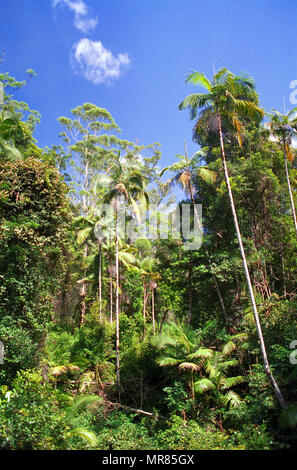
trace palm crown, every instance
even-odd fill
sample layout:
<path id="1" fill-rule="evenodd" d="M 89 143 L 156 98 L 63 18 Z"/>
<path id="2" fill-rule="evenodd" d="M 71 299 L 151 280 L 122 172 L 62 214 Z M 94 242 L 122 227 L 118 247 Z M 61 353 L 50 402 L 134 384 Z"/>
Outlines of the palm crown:
<path id="1" fill-rule="evenodd" d="M 297 106 L 287 114 L 282 114 L 274 109 L 274 114 L 266 113 L 272 118 L 269 123 L 269 127 L 273 136 L 277 137 L 285 146 L 287 157 L 292 164 L 294 157 L 289 147 L 293 139 L 297 137 Z"/>
<path id="2" fill-rule="evenodd" d="M 242 139 L 243 124 L 242 119 L 248 118 L 259 122 L 264 115 L 264 111 L 258 107 L 254 81 L 251 77 L 243 73 L 236 76 L 225 68 L 223 68 L 215 74 L 211 82 L 203 73 L 195 71 L 191 72 L 187 77 L 186 82 L 201 86 L 206 89 L 206 93 L 196 93 L 188 95 L 179 106 L 180 110 L 187 108 L 190 110 L 190 116 L 192 120 L 197 119 L 193 132 L 194 140 L 201 142 L 210 132 L 217 132 L 219 119 L 222 125 L 225 130 L 231 127 L 236 133 L 239 144 L 241 145 Z"/>
<path id="3" fill-rule="evenodd" d="M 203 149 L 195 152 L 189 159 L 185 150 L 185 155 L 181 155 L 177 154 L 178 161 L 174 163 L 170 166 L 163 168 L 160 174 L 161 177 L 167 170 L 174 173 L 173 177 L 168 180 L 165 185 L 166 188 L 170 188 L 176 184 L 180 184 L 187 195 L 191 193 L 191 185 L 195 177 L 199 176 L 202 179 L 208 183 L 213 183 L 215 179 L 215 173 L 204 166 L 200 166 L 200 161 L 201 157 L 205 156 L 205 152 Z"/>

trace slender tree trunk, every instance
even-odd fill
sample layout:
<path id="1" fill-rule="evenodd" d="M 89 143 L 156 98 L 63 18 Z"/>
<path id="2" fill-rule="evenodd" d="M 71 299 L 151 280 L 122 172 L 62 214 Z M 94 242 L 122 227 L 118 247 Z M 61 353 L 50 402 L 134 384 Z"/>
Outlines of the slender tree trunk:
<path id="1" fill-rule="evenodd" d="M 83 325 L 85 321 L 86 311 L 86 305 L 85 296 L 86 298 L 87 285 L 85 281 L 83 281 L 80 293 L 82 299 L 81 306 L 81 310 L 80 325 Z M 88 247 L 86 244 L 84 251 L 84 260 L 87 256 L 88 251 Z M 86 268 L 84 271 L 84 279 L 86 276 Z"/>
<path id="2" fill-rule="evenodd" d="M 192 284 L 192 271 L 193 273 L 192 265 L 192 261 L 190 261 L 189 264 L 188 284 L 189 296 L 189 309 L 187 322 L 190 326 L 192 315 L 192 303 L 193 299 Z"/>
<path id="3" fill-rule="evenodd" d="M 243 245 L 239 226 L 229 177 L 225 153 L 224 143 L 222 131 L 220 114 L 217 115 L 218 120 L 221 151 L 221 155 L 226 183 L 235 227 L 236 232 L 243 264 L 244 272 L 251 302 L 258 336 L 264 365 L 265 372 L 271 383 L 275 392 L 277 398 L 282 408 L 285 409 L 286 405 L 285 401 L 277 383 L 275 380 L 270 367 L 267 354 L 260 321 L 258 313 L 253 290 Z"/>
<path id="4" fill-rule="evenodd" d="M 112 264 L 110 260 L 110 323 L 114 322 L 113 321 L 113 285 L 112 268 Z"/>
<path id="5" fill-rule="evenodd" d="M 145 337 L 146 325 L 146 284 L 144 281 L 143 292 L 143 314 L 144 330 L 144 335 Z"/>
<path id="6" fill-rule="evenodd" d="M 155 289 L 153 286 L 152 291 L 152 315 L 153 331 L 154 336 L 156 331 L 155 326 L 155 297 L 154 295 Z"/>
<path id="7" fill-rule="evenodd" d="M 290 180 L 289 176 L 287 159 L 286 152 L 286 143 L 285 139 L 283 143 L 284 151 L 284 159 L 286 175 L 287 183 L 290 197 L 290 201 L 291 205 L 292 215 L 294 223 L 296 235 L 297 237 L 297 226 L 296 213 L 293 196 L 291 188 Z"/>
<path id="8" fill-rule="evenodd" d="M 100 241 L 99 242 L 99 314 L 100 322 L 102 319 L 102 245 Z"/>
<path id="9" fill-rule="evenodd" d="M 118 213 L 119 207 L 118 200 L 117 198 L 116 221 L 116 308 L 115 312 L 116 318 L 116 384 L 120 403 L 120 360 L 119 356 L 120 352 L 120 335 L 119 318 L 120 314 L 119 303 L 119 230 L 118 217 Z"/>
<path id="10" fill-rule="evenodd" d="M 283 247 L 281 250 L 281 256 L 282 270 L 283 286 L 283 292 L 285 299 L 287 296 L 286 282 L 285 269 L 284 258 L 283 251 Z"/>

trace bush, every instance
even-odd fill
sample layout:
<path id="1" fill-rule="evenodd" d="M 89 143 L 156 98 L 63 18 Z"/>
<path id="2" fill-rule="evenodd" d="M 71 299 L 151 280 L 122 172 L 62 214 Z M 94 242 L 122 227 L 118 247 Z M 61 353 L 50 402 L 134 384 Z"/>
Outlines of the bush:
<path id="1" fill-rule="evenodd" d="M 43 379 L 40 373 L 32 370 L 18 372 L 16 377 L 13 382 L 11 392 L 8 392 L 6 387 L 2 387 L 2 392 L 0 400 L 0 447 L 8 449 L 26 449 L 31 450 L 42 449 L 46 450 L 55 449 L 61 449 L 65 448 L 65 439 L 68 429 L 65 423 L 65 415 L 59 411 L 54 390 L 48 385 L 43 383 Z"/>

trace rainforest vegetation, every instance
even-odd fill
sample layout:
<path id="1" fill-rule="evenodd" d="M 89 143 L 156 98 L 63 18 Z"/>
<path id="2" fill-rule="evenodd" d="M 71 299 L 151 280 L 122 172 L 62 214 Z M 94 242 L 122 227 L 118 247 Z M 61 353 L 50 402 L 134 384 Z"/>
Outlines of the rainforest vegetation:
<path id="1" fill-rule="evenodd" d="M 120 125 L 100 103 L 80 103 L 60 117 L 60 144 L 39 148 L 33 134 L 41 116 L 27 104 L 16 100 L 13 92 L 25 85 L 6 73 L 0 74 L 4 90 L 0 116 L 0 337 L 4 350 L 4 359 L 0 365 L 0 449 L 70 449 L 174 449 L 222 450 L 287 449 L 296 446 L 297 404 L 297 361 L 294 351 L 297 334 L 297 242 L 296 203 L 297 175 L 294 142 L 297 132 L 296 109 L 280 111 L 262 109 L 253 78 L 246 74 L 236 75 L 223 68 L 208 78 L 200 70 L 190 72 L 186 79 L 190 95 L 176 105 L 177 112 L 189 112 L 197 152 L 189 156 L 186 142 L 184 155 L 171 155 L 171 166 L 163 167 L 160 143 L 131 142 L 121 138 Z M 182 231 L 167 224 L 186 204 L 189 208 L 191 226 L 203 233 L 202 239 L 191 245 Z M 135 229 L 126 237 L 123 228 L 128 224 Z M 146 220 L 141 230 L 139 220 Z"/>

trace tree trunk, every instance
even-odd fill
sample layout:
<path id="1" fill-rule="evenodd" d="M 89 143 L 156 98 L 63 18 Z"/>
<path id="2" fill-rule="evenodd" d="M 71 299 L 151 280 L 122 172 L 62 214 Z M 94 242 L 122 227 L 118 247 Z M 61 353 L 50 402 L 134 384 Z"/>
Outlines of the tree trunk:
<path id="1" fill-rule="evenodd" d="M 291 205 L 292 215 L 294 223 L 296 235 L 297 237 L 297 225 L 296 214 L 293 196 L 291 188 L 290 180 L 289 176 L 287 159 L 286 152 L 286 143 L 285 139 L 283 143 L 284 149 L 284 159 L 286 175 L 287 183 L 290 197 L 290 201 Z"/>
<path id="2" fill-rule="evenodd" d="M 152 315 L 153 331 L 154 336 L 155 334 L 155 300 L 154 295 L 155 289 L 153 286 L 152 291 Z"/>
<path id="3" fill-rule="evenodd" d="M 282 270 L 283 286 L 283 293 L 285 299 L 287 296 L 286 282 L 285 267 L 284 260 L 283 247 L 281 250 L 281 256 Z"/>
<path id="4" fill-rule="evenodd" d="M 100 240 L 99 242 L 99 314 L 100 322 L 102 319 L 102 248 Z"/>
<path id="5" fill-rule="evenodd" d="M 146 283 L 144 283 L 143 290 L 143 314 L 144 330 L 144 335 L 145 337 L 146 325 Z"/>
<path id="6" fill-rule="evenodd" d="M 117 199 L 116 220 L 116 309 L 115 313 L 116 317 L 116 384 L 120 403 L 120 360 L 119 356 L 120 352 L 120 337 L 119 318 L 120 314 L 119 305 L 119 236 L 118 215 L 119 205 Z"/>
<path id="7" fill-rule="evenodd" d="M 192 261 L 190 261 L 189 264 L 188 286 L 189 292 L 189 307 L 187 323 L 190 325 L 192 316 L 192 302 L 193 298 L 192 287 L 192 271 L 193 273 L 192 265 Z"/>
<path id="8" fill-rule="evenodd" d="M 113 285 L 112 268 L 112 263 L 110 260 L 110 323 L 114 322 L 113 321 Z"/>
<path id="9" fill-rule="evenodd" d="M 226 160 L 220 115 L 218 113 L 219 134 L 221 150 L 221 155 L 226 183 L 233 217 L 234 224 L 240 249 L 246 281 L 252 306 L 258 336 L 264 365 L 265 372 L 271 383 L 275 392 L 277 398 L 282 408 L 285 409 L 286 405 L 285 401 L 277 383 L 275 380 L 270 367 L 268 359 L 264 340 L 260 321 L 258 313 L 253 290 L 243 245 L 239 226 L 230 182 Z"/>
<path id="10" fill-rule="evenodd" d="M 80 295 L 82 299 L 81 304 L 81 310 L 80 325 L 83 325 L 85 321 L 86 311 L 86 303 L 85 298 L 86 296 L 87 286 L 85 281 L 83 281 L 82 286 L 80 291 Z M 84 251 L 84 258 L 88 257 L 87 256 L 88 251 L 88 247 L 86 244 Z M 86 268 L 84 271 L 84 279 L 86 276 Z"/>

